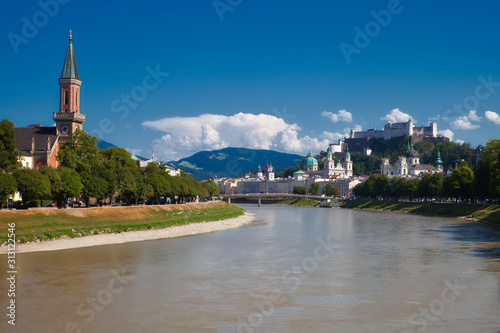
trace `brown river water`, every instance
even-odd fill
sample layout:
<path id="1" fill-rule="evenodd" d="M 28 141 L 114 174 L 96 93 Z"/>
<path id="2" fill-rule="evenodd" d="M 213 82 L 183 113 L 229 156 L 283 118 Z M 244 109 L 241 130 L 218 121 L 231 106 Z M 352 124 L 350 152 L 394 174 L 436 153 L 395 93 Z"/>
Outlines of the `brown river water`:
<path id="1" fill-rule="evenodd" d="M 1 332 L 258 332 L 500 332 L 500 228 L 459 219 L 428 217 L 406 214 L 346 210 L 242 205 L 258 216 L 258 222 L 233 230 L 180 238 L 50 252 L 17 254 L 16 309 L 16 326 L 9 325 L 5 314 L 0 324 Z M 0 304 L 7 315 L 8 283 L 4 278 L 0 290 Z M 0 255 L 0 269 L 5 277 L 7 269 L 7 255 Z"/>

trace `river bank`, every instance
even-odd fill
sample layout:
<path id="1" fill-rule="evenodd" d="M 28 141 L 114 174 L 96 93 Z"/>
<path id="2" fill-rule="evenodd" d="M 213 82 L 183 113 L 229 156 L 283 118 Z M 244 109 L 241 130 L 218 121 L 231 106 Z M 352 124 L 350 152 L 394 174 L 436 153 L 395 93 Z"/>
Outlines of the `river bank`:
<path id="1" fill-rule="evenodd" d="M 340 204 L 340 208 L 345 208 L 369 210 L 396 211 L 400 212 L 427 215 L 450 217 L 468 218 L 487 222 L 495 225 L 500 226 L 500 206 L 496 205 L 463 204 L 445 203 L 413 202 L 380 201 L 360 200 L 347 200 Z"/>
<path id="2" fill-rule="evenodd" d="M 208 202 L 177 205 L 143 206 L 98 208 L 14 211 L 0 211 L 0 240 L 3 245 L 0 249 L 0 253 L 4 253 L 6 248 L 7 236 L 9 226 L 15 225 L 14 233 L 18 243 L 25 243 L 30 242 L 36 245 L 54 239 L 67 238 L 62 240 L 69 241 L 87 237 L 82 237 L 92 235 L 104 239 L 105 234 L 119 235 L 124 232 L 136 231 L 152 229 L 151 231 L 156 232 L 163 228 L 176 226 L 195 225 L 200 224 L 199 228 L 194 231 L 185 231 L 189 234 L 216 231 L 241 225 L 252 219 L 247 215 L 242 216 L 245 211 L 240 207 L 222 202 Z M 208 227 L 199 222 L 212 222 L 214 221 L 222 222 Z M 239 217 L 243 218 L 239 220 L 228 220 Z M 180 233 L 172 238 L 184 235 Z M 127 237 L 119 236 L 123 239 Z"/>

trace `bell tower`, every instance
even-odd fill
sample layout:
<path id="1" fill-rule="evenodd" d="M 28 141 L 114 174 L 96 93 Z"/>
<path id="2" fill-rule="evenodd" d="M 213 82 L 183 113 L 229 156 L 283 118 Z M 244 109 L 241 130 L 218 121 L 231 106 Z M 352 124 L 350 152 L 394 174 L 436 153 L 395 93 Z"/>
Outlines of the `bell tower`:
<path id="1" fill-rule="evenodd" d="M 61 78 L 59 78 L 60 92 L 60 102 L 59 111 L 54 113 L 54 120 L 56 123 L 57 133 L 60 137 L 60 141 L 64 142 L 72 136 L 77 129 L 82 129 L 82 126 L 85 121 L 85 115 L 80 113 L 80 88 L 81 84 L 72 43 L 72 35 L 70 30 L 69 42 L 62 73 Z"/>

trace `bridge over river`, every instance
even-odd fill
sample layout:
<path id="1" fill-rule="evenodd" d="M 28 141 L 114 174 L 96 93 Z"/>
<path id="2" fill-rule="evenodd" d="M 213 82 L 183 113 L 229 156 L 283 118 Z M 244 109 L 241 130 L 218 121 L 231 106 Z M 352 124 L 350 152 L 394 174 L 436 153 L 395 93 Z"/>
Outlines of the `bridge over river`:
<path id="1" fill-rule="evenodd" d="M 330 197 L 314 195 L 302 195 L 298 194 L 280 193 L 251 193 L 247 194 L 221 194 L 221 197 L 228 202 L 231 203 L 231 199 L 243 199 L 258 198 L 258 206 L 260 207 L 262 203 L 262 198 L 272 198 L 283 199 L 290 198 L 301 199 L 322 200 L 331 199 Z"/>

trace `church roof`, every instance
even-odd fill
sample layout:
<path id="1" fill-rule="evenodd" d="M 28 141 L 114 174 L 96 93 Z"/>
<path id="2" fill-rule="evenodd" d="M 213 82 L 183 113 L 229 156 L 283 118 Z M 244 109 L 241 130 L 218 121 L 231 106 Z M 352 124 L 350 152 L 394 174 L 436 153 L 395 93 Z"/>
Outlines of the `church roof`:
<path id="1" fill-rule="evenodd" d="M 318 164 L 317 160 L 313 157 L 312 151 L 310 151 L 307 156 L 304 162 L 304 165 L 318 165 Z"/>
<path id="2" fill-rule="evenodd" d="M 16 140 L 16 147 L 21 153 L 30 154 L 32 147 L 32 137 L 35 141 L 35 151 L 45 151 L 47 147 L 47 138 L 49 138 L 52 147 L 56 141 L 57 137 L 57 131 L 56 127 L 29 126 L 31 127 L 14 127 L 14 132 Z"/>
<path id="3" fill-rule="evenodd" d="M 418 152 L 416 150 L 412 149 L 413 150 L 409 150 L 406 154 L 406 157 L 413 158 L 418 158 L 419 156 Z"/>
<path id="4" fill-rule="evenodd" d="M 72 36 L 70 31 L 70 33 L 69 43 L 68 47 L 61 77 L 61 78 L 78 79 L 79 81 L 79 76 L 74 52 L 72 42 Z"/>

